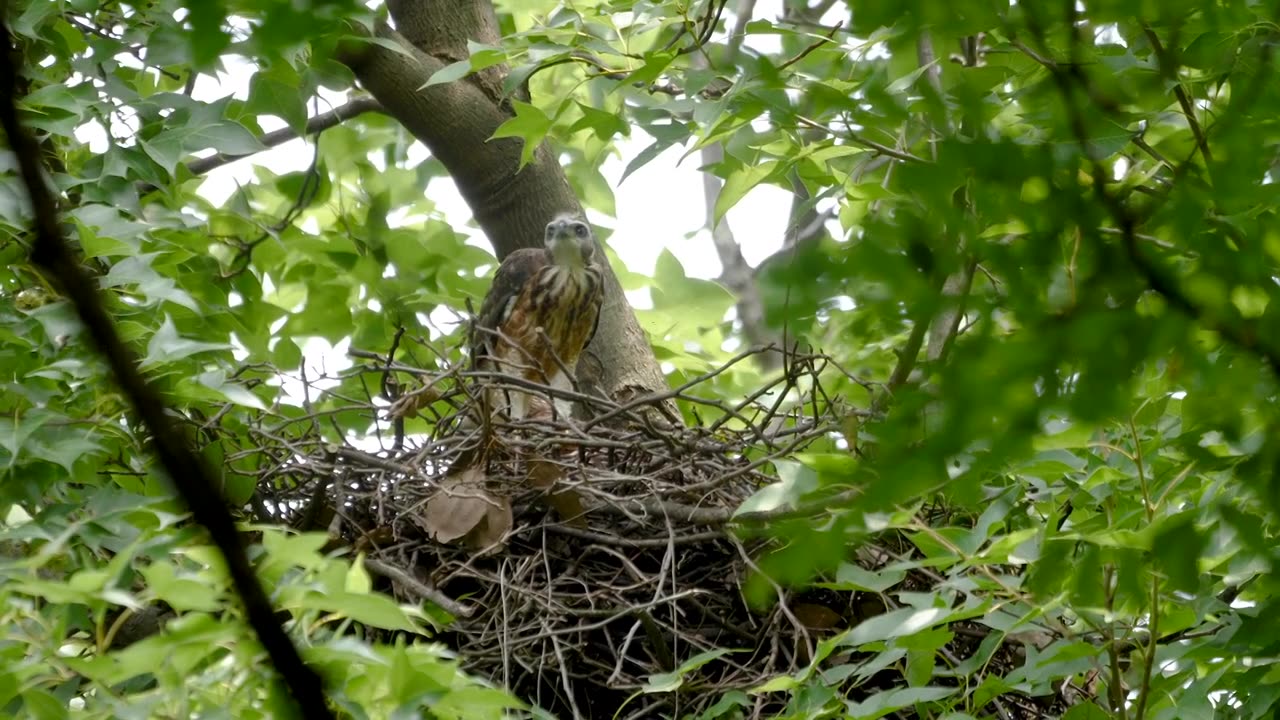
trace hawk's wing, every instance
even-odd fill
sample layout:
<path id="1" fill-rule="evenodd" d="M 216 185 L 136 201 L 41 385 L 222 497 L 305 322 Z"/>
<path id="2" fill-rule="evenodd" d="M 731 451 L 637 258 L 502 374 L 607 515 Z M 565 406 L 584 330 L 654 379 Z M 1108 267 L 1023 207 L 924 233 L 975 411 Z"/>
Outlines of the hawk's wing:
<path id="1" fill-rule="evenodd" d="M 599 276 L 600 280 L 600 286 L 601 302 L 596 303 L 596 314 L 590 331 L 583 346 L 584 350 L 589 345 L 597 333 L 601 315 L 603 314 L 603 306 L 602 297 L 604 293 L 604 271 L 601 271 Z"/>
<path id="2" fill-rule="evenodd" d="M 496 338 L 491 331 L 498 330 L 508 317 L 516 300 L 526 285 L 540 269 L 552 262 L 547 249 L 522 248 L 512 252 L 503 260 L 498 269 L 488 292 L 483 300 L 471 341 L 472 363 L 477 362 L 480 357 L 490 353 Z"/>

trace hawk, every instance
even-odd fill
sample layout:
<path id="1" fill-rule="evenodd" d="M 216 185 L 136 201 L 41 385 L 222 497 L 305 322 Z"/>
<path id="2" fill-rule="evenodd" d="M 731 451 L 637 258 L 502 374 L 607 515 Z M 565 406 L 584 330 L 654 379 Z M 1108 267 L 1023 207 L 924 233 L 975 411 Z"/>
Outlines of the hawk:
<path id="1" fill-rule="evenodd" d="M 573 370 L 581 353 L 596 332 L 603 296 L 602 272 L 593 262 L 596 246 L 589 224 L 569 213 L 556 216 L 545 228 L 545 247 L 520 249 L 509 254 L 501 263 L 481 307 L 472 344 L 472 356 L 478 369 L 493 371 L 566 391 L 573 386 L 566 372 Z M 551 413 L 553 408 L 534 394 L 493 388 L 487 391 L 490 413 L 502 412 L 513 421 Z M 554 411 L 562 417 L 567 416 L 569 403 L 557 398 Z"/>

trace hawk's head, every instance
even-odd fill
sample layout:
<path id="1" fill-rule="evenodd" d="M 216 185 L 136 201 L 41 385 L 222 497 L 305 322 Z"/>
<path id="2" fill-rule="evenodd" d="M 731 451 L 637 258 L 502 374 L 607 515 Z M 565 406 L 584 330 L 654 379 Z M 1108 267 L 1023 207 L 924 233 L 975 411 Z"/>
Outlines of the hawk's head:
<path id="1" fill-rule="evenodd" d="M 591 262 L 595 249 L 594 239 L 589 224 L 571 213 L 564 213 L 557 216 L 546 226 L 545 243 L 552 255 L 556 264 L 575 269 L 585 268 Z"/>

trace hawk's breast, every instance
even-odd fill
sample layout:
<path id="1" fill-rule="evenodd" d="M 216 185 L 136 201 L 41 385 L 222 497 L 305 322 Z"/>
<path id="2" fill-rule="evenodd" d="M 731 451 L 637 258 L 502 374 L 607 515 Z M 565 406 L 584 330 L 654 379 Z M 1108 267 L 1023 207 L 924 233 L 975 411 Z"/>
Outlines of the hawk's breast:
<path id="1" fill-rule="evenodd" d="M 541 372 L 540 382 L 546 382 L 559 368 L 556 358 L 568 369 L 572 369 L 594 330 L 602 299 L 601 274 L 596 268 L 572 269 L 552 264 L 540 269 L 519 295 L 508 318 L 506 334 L 520 346 Z M 549 343 L 542 341 L 539 327 Z"/>

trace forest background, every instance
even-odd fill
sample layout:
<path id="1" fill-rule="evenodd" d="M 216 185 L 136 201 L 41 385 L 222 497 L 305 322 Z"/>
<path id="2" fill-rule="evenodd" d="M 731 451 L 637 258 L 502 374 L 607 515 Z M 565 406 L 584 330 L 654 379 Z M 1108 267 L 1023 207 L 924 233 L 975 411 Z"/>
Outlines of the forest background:
<path id="1" fill-rule="evenodd" d="M 0 709 L 18 717 L 271 717 L 320 693 L 350 717 L 499 718 L 505 713 L 597 716 L 567 699 L 526 693 L 444 647 L 451 626 L 431 592 L 413 598 L 355 524 L 300 524 L 291 502 L 325 493 L 339 467 L 403 460 L 402 435 L 421 443 L 448 430 L 426 410 L 387 420 L 393 401 L 462 363 L 466 320 L 501 256 L 535 243 L 552 213 L 581 208 L 595 224 L 615 279 L 580 385 L 619 408 L 651 395 L 672 398 L 683 430 L 720 429 L 758 483 L 718 514 L 684 517 L 695 536 L 757 543 L 726 566 L 744 616 L 763 618 L 756 640 L 795 647 L 754 664 L 759 647 L 687 641 L 671 614 L 658 628 L 681 640 L 613 689 L 617 717 L 1269 717 L 1280 691 L 1272 676 L 1280 640 L 1271 588 L 1280 459 L 1276 390 L 1280 353 L 1274 175 L 1280 138 L 1276 5 L 1264 2 L 759 2 L 338 1 L 7 2 L 6 101 L 17 105 L 0 158 L 0 464 Z M 174 485 L 153 452 L 175 437 L 198 453 L 224 502 L 193 503 L 194 475 Z M 120 367 L 105 362 L 85 308 L 99 308 L 164 405 L 140 403 Z M 224 504 L 244 525 L 247 556 L 213 526 Z M 624 541 L 628 527 L 596 518 L 590 532 Z M 245 589 L 249 559 L 275 615 Z M 783 408 L 761 426 L 734 408 Z M 56 235 L 68 238 L 76 262 L 58 264 Z M 774 441 L 789 430 L 807 439 L 783 452 Z M 543 530 L 517 521 L 512 544 Z"/>

